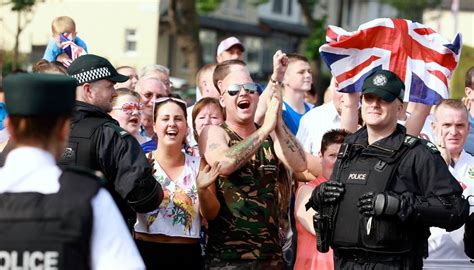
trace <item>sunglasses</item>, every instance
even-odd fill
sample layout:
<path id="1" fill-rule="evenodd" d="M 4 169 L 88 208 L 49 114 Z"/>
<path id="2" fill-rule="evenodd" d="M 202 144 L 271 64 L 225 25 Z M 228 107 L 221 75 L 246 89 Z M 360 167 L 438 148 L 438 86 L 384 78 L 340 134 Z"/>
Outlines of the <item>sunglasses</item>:
<path id="1" fill-rule="evenodd" d="M 115 106 L 111 108 L 114 110 L 122 110 L 125 114 L 132 115 L 134 111 L 136 111 L 140 114 L 142 113 L 143 109 L 143 104 L 136 102 L 127 102 L 120 106 Z"/>
<path id="2" fill-rule="evenodd" d="M 231 96 L 234 96 L 237 95 L 240 91 L 242 87 L 246 92 L 250 94 L 254 94 L 258 89 L 258 85 L 255 83 L 247 83 L 243 84 L 230 84 L 227 89 L 227 93 Z"/>
<path id="3" fill-rule="evenodd" d="M 163 97 L 156 99 L 154 102 L 155 105 L 157 105 L 157 104 L 169 101 L 173 101 L 184 105 L 185 106 L 187 106 L 187 103 L 183 100 L 178 98 L 172 97 Z"/>
<path id="4" fill-rule="evenodd" d="M 187 103 L 183 100 L 178 98 L 172 97 L 162 97 L 155 100 L 153 106 L 153 121 L 155 124 L 156 119 L 155 119 L 157 111 L 157 106 L 162 103 L 169 101 L 173 101 L 175 102 L 183 109 L 185 117 L 187 116 L 186 112 Z"/>

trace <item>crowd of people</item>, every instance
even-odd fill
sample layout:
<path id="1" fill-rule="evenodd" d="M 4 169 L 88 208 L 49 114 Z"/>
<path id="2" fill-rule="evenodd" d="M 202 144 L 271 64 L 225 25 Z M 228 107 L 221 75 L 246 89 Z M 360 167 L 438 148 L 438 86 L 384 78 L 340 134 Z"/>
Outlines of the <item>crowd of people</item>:
<path id="1" fill-rule="evenodd" d="M 244 59 L 245 46 L 235 36 L 224 39 L 217 48 L 216 63 L 204 65 L 196 75 L 197 99 L 196 104 L 187 104 L 173 91 L 169 68 L 154 63 L 138 71 L 132 66 L 115 67 L 104 57 L 89 53 L 85 42 L 76 35 L 75 22 L 64 16 L 52 20 L 53 37 L 42 59 L 33 66 L 33 72 L 8 75 L 3 82 L 0 94 L 0 168 L 0 269 L 42 268 L 47 269 L 374 269 L 470 268 L 474 257 L 474 215 L 468 199 L 474 192 L 474 76 L 474 66 L 467 71 L 464 100 L 443 99 L 434 107 L 404 101 L 405 82 L 389 70 L 376 70 L 366 78 L 359 92 L 345 93 L 338 92 L 334 78 L 326 91 L 327 100 L 318 107 L 307 100 L 314 82 L 310 61 L 303 55 L 278 51 L 273 55 L 273 71 L 265 88 L 254 82 Z"/>

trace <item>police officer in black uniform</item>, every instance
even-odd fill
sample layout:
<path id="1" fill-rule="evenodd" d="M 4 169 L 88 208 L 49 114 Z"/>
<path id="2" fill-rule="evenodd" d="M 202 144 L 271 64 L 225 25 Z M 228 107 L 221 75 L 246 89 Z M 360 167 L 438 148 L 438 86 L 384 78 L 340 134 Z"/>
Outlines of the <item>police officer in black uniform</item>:
<path id="1" fill-rule="evenodd" d="M 407 135 L 405 128 L 397 123 L 398 116 L 402 113 L 404 84 L 395 73 L 385 70 L 377 70 L 364 81 L 362 88 L 362 116 L 365 126 L 345 139 L 345 143 L 341 146 L 334 171 L 329 181 L 316 187 L 312 195 L 312 202 L 317 212 L 315 216 L 315 227 L 318 237 L 318 250 L 327 251 L 329 245 L 334 249 L 335 269 L 422 269 L 422 256 L 427 256 L 427 242 L 430 226 L 442 227 L 449 231 L 457 229 L 463 225 L 469 213 L 468 203 L 462 196 L 462 188 L 451 174 L 435 146 L 430 142 Z"/>
<path id="2" fill-rule="evenodd" d="M 76 168 L 66 168 L 62 172 L 55 162 L 62 153 L 68 137 L 71 116 L 75 101 L 76 80 L 63 75 L 39 74 L 19 74 L 6 77 L 4 81 L 6 105 L 10 115 L 5 124 L 16 146 L 7 156 L 5 166 L 0 169 L 0 269 L 144 269 L 144 265 L 122 218 L 111 196 L 101 185 L 101 181 L 91 170 Z"/>
<path id="3" fill-rule="evenodd" d="M 465 225 L 464 244 L 465 251 L 466 255 L 472 259 L 473 259 L 474 259 L 474 213 L 472 213 L 469 217 L 469 218 Z M 470 261 L 473 262 L 472 260 Z"/>
<path id="4" fill-rule="evenodd" d="M 62 165 L 77 164 L 103 173 L 107 181 L 106 187 L 112 195 L 128 224 L 132 228 L 136 216 L 135 212 L 142 213 L 149 212 L 158 208 L 163 196 L 162 188 L 152 175 L 152 170 L 137 140 L 126 131 L 120 127 L 118 122 L 108 115 L 112 108 L 112 98 L 116 96 L 114 83 L 128 81 L 128 76 L 120 75 L 107 59 L 89 53 L 76 59 L 67 70 L 68 74 L 77 80 L 78 84 L 76 95 L 77 100 L 73 116 L 70 138 L 60 163 Z"/>

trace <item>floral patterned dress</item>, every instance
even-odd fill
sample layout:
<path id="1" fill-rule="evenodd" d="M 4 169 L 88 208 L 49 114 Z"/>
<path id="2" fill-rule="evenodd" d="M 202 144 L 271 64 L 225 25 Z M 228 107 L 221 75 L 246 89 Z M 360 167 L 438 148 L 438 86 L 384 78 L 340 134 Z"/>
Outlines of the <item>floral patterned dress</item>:
<path id="1" fill-rule="evenodd" d="M 174 181 L 169 178 L 159 164 L 155 162 L 154 167 L 156 170 L 154 176 L 161 185 L 164 193 L 163 200 L 158 209 L 145 214 L 137 214 L 137 222 L 135 226 L 135 231 L 144 233 L 155 234 L 161 234 L 176 237 L 199 238 L 201 223 L 199 211 L 199 203 L 197 195 L 196 179 L 199 171 L 200 161 L 200 157 L 195 157 L 185 154 L 185 166 L 180 176 Z"/>

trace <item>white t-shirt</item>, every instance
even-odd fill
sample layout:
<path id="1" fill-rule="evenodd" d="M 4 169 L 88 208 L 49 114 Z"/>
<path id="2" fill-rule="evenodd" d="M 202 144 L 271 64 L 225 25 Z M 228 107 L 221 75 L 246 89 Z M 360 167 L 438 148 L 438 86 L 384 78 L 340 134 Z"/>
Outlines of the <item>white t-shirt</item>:
<path id="1" fill-rule="evenodd" d="M 169 178 L 159 164 L 156 161 L 154 167 L 156 171 L 154 176 L 161 185 L 163 190 L 163 200 L 158 209 L 145 214 L 137 214 L 137 222 L 135 226 L 135 231 L 150 234 L 160 234 L 177 237 L 199 238 L 201 223 L 199 208 L 199 203 L 197 193 L 196 180 L 200 164 L 200 157 L 195 157 L 185 154 L 185 165 L 183 171 L 178 178 L 174 181 Z"/>
<path id="2" fill-rule="evenodd" d="M 145 269 L 144 264 L 121 215 L 111 196 L 105 189 L 101 189 L 91 201 L 93 213 L 93 224 L 91 238 L 90 256 L 92 269 Z M 60 188 L 59 178 L 62 173 L 54 158 L 50 153 L 38 148 L 28 147 L 19 147 L 10 152 L 7 157 L 4 168 L 0 168 L 0 193 L 7 192 L 38 192 L 44 194 L 53 194 L 58 192 Z"/>
<path id="3" fill-rule="evenodd" d="M 424 269 L 474 269 L 474 264 L 469 262 L 469 258 L 465 255 L 464 250 L 463 238 L 464 232 L 464 226 L 452 232 L 447 232 L 443 229 L 435 227 L 430 227 L 431 235 L 428 241 L 429 251 L 429 257 L 424 261 Z M 474 195 L 474 157 L 463 150 L 458 161 L 454 167 L 450 166 L 449 168 L 451 172 L 460 183 L 463 188 L 463 194 L 466 198 L 469 195 Z M 470 213 L 474 212 L 474 207 L 471 205 Z"/>
<path id="4" fill-rule="evenodd" d="M 301 143 L 305 151 L 310 153 L 314 155 L 318 154 L 320 150 L 322 137 L 326 132 L 332 129 L 336 129 L 340 128 L 341 119 L 333 103 L 334 102 L 330 102 L 317 107 L 312 109 L 301 117 L 299 128 L 296 136 L 297 140 Z"/>

